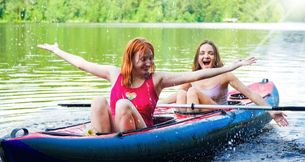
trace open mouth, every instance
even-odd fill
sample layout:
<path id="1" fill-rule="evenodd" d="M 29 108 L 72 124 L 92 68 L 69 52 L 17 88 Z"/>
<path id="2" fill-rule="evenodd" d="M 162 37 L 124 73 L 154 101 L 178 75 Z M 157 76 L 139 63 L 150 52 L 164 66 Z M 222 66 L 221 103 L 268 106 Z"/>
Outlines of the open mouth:
<path id="1" fill-rule="evenodd" d="M 212 60 L 204 60 L 202 61 L 204 65 L 205 66 L 206 66 L 210 65 L 211 61 Z"/>

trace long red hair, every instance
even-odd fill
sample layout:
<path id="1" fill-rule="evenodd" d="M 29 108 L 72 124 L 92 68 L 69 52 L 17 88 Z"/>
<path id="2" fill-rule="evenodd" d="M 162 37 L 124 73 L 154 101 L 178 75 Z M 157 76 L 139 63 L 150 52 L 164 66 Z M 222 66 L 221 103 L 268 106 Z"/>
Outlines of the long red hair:
<path id="1" fill-rule="evenodd" d="M 141 38 L 135 38 L 131 40 L 128 43 L 123 55 L 123 59 L 121 68 L 121 72 L 123 79 L 122 81 L 124 86 L 129 87 L 132 85 L 133 78 L 132 77 L 133 63 L 132 61 L 135 56 L 136 52 L 140 54 L 140 57 L 146 53 L 150 50 L 154 57 L 154 49 L 151 43 L 146 40 L 147 39 Z M 155 69 L 155 65 L 153 63 L 149 70 L 151 74 L 154 73 Z"/>

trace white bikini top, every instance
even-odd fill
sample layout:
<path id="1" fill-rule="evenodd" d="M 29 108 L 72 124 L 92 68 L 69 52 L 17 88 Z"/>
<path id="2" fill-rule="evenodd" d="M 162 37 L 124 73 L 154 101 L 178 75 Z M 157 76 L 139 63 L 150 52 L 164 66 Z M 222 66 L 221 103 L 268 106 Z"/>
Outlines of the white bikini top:
<path id="1" fill-rule="evenodd" d="M 215 87 L 208 89 L 204 89 L 200 91 L 205 94 L 215 101 L 216 103 L 220 105 L 223 105 L 227 104 L 228 92 L 228 88 L 223 89 L 222 90 L 221 85 L 219 82 Z"/>

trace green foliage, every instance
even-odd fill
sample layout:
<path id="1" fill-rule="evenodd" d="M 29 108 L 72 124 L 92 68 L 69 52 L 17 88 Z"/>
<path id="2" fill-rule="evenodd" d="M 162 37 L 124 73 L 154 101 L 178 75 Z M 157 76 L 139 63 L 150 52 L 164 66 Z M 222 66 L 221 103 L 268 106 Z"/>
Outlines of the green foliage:
<path id="1" fill-rule="evenodd" d="M 135 20 L 138 22 L 162 22 L 163 18 L 162 6 L 162 2 L 157 0 L 153 0 L 149 1 L 144 0 L 140 3 L 135 15 Z"/>
<path id="2" fill-rule="evenodd" d="M 0 20 L 15 22 L 25 21 L 36 22 L 67 22 L 71 21 L 84 22 L 221 22 L 228 18 L 236 18 L 240 22 L 270 22 L 279 21 L 283 15 L 283 10 L 281 4 L 275 0 L 268 1 L 262 0 L 190 0 L 121 0 L 48 0 L 0 0 Z"/>
<path id="3" fill-rule="evenodd" d="M 4 19 L 3 18 L 5 7 L 5 0 L 0 0 L 0 19 Z"/>

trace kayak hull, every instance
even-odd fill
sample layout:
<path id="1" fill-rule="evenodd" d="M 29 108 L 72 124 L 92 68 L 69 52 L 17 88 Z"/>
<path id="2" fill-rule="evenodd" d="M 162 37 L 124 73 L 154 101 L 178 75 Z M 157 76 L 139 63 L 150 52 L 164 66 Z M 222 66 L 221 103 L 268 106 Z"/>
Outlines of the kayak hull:
<path id="1" fill-rule="evenodd" d="M 13 162 L 30 161 L 34 162 L 42 161 L 46 162 L 57 161 L 63 162 L 104 161 L 112 161 L 159 160 L 171 160 L 175 157 L 183 157 L 186 153 L 195 152 L 208 153 L 213 150 L 224 145 L 229 141 L 236 140 L 255 134 L 267 124 L 271 119 L 270 115 L 262 110 L 238 110 L 220 111 L 218 110 L 210 113 L 193 115 L 169 114 L 174 117 L 174 121 L 170 122 L 151 128 L 128 132 L 115 133 L 97 136 L 79 136 L 71 134 L 59 134 L 71 128 L 67 128 L 44 132 L 37 132 L 21 137 L 2 140 L 1 145 L 2 155 L 3 161 Z M 250 87 L 265 96 L 265 100 L 272 106 L 277 106 L 279 102 L 279 97 L 277 89 L 271 81 L 267 83 L 253 83 Z M 240 99 L 239 102 L 251 104 L 247 99 Z"/>

